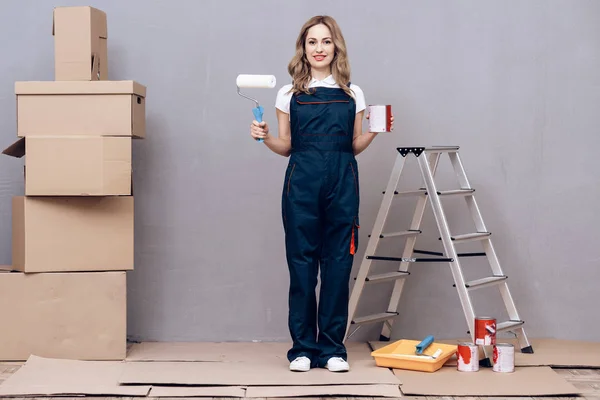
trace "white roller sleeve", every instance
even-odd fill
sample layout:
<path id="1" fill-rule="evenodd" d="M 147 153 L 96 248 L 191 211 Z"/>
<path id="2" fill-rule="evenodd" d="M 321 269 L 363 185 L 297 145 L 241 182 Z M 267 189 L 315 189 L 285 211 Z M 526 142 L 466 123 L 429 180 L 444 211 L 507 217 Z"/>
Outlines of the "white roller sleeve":
<path id="1" fill-rule="evenodd" d="M 241 88 L 274 88 L 276 84 L 276 80 L 275 76 L 271 75 L 257 75 L 239 74 L 236 80 L 237 86 Z"/>

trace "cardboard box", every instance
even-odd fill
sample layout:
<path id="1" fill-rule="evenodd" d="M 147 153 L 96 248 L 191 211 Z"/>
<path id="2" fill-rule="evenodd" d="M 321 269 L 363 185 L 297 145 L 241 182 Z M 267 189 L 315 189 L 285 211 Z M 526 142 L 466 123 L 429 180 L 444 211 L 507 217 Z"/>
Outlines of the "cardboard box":
<path id="1" fill-rule="evenodd" d="M 125 271 L 113 272 L 27 274 L 19 272 L 4 272 L 0 271 L 0 320 L 2 324 L 0 331 L 0 361 L 24 361 L 31 355 L 45 357 L 90 360 L 123 360 L 126 355 L 126 275 Z"/>
<path id="2" fill-rule="evenodd" d="M 120 136 L 139 138 L 145 138 L 145 103 L 146 87 L 134 81 L 25 81 L 15 83 L 15 92 L 17 99 L 17 137 L 36 136 Z"/>
<path id="3" fill-rule="evenodd" d="M 132 171 L 132 138 L 126 137 L 73 137 L 30 136 L 20 139 L 4 150 L 3 154 L 19 158 L 26 156 L 25 183 L 25 195 L 30 196 L 88 196 L 131 195 Z"/>
<path id="4" fill-rule="evenodd" d="M 17 196 L 12 198 L 12 263 L 15 270 L 28 273 L 39 272 L 62 272 L 132 270 L 134 265 L 134 200 L 132 196 L 88 197 L 33 197 Z"/>
<path id="5" fill-rule="evenodd" d="M 54 7 L 52 33 L 54 37 L 55 67 L 55 81 L 87 81 L 108 80 L 107 19 L 105 12 L 88 6 L 80 7 Z"/>

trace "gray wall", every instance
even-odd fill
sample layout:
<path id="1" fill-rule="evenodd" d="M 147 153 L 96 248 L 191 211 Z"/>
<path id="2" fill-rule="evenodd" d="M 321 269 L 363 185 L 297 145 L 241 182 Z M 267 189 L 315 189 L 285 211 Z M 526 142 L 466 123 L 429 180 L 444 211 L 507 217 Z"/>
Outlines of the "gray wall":
<path id="1" fill-rule="evenodd" d="M 128 275 L 129 335 L 139 340 L 287 340 L 287 274 L 280 217 L 280 195 L 286 161 L 250 139 L 248 133 L 253 103 L 236 95 L 235 80 L 238 73 L 275 74 L 279 87 L 289 81 L 286 70 L 300 26 L 312 15 L 322 13 L 336 16 L 348 42 L 354 82 L 363 88 L 368 103 L 392 103 L 398 126 L 393 134 L 381 134 L 359 159 L 362 196 L 360 246 L 355 271 L 364 251 L 396 153 L 395 146 L 458 144 L 483 214 L 530 336 L 550 336 L 573 339 L 599 340 L 600 227 L 597 149 L 600 143 L 600 2 L 591 0 L 380 1 L 368 6 L 363 1 L 221 1 L 63 0 L 60 5 L 94 5 L 108 13 L 110 80 L 133 79 L 147 85 L 147 140 L 135 141 L 136 269 Z M 53 80 L 52 8 L 58 2 L 46 0 L 12 0 L 4 2 L 0 18 L 0 140 L 3 147 L 16 138 L 14 84 L 17 80 Z M 466 326 L 447 264 L 416 264 L 406 288 L 394 337 L 454 337 L 466 334 Z M 11 263 L 11 196 L 23 193 L 22 160 L 1 156 L 0 167 L 0 263 Z M 477 313 L 503 316 L 499 296 L 494 288 L 477 293 L 474 299 Z M 458 233 L 473 231 L 463 202 L 448 202 L 451 227 Z M 412 202 L 398 201 L 393 208 L 391 228 L 405 229 L 412 212 Z M 360 313 L 383 311 L 387 303 L 380 290 L 368 289 Z M 275 89 L 247 92 L 258 97 L 266 109 L 265 120 L 275 126 Z M 419 248 L 440 249 L 433 219 L 428 211 Z M 470 276 L 486 276 L 489 267 L 480 260 L 467 260 L 464 266 Z M 415 163 L 408 163 L 405 187 L 418 185 Z M 359 331 L 353 339 L 377 339 L 379 326 Z M 403 241 L 382 245 L 383 254 L 399 255 Z M 453 186 L 448 162 L 439 174 L 443 187 Z M 394 266 L 377 264 L 377 272 Z"/>

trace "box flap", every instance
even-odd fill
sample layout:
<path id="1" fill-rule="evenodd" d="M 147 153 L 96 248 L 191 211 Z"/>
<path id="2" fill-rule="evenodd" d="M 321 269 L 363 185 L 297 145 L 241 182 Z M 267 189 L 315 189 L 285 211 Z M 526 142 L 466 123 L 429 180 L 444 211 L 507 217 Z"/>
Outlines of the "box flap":
<path id="1" fill-rule="evenodd" d="M 91 73 L 92 79 L 93 80 L 101 80 L 100 61 L 101 63 L 100 56 L 100 55 L 96 53 L 92 53 Z M 104 60 L 101 61 L 104 62 Z"/>
<path id="2" fill-rule="evenodd" d="M 96 8 L 88 6 L 58 6 L 53 9 L 52 31 L 52 35 L 55 36 L 55 25 L 56 13 L 57 9 L 69 8 L 70 9 L 84 9 L 89 10 L 90 16 L 91 26 L 93 33 L 97 36 L 101 38 L 108 39 L 107 30 L 107 17 L 105 12 Z"/>
<path id="3" fill-rule="evenodd" d="M 25 81 L 15 82 L 15 94 L 20 95 L 42 95 L 83 94 L 134 94 L 142 97 L 146 97 L 146 87 L 138 82 L 130 80 L 114 81 Z"/>
<path id="4" fill-rule="evenodd" d="M 26 149 L 25 138 L 23 137 L 18 140 L 5 149 L 2 153 L 13 157 L 20 158 L 24 156 L 26 151 Z"/>

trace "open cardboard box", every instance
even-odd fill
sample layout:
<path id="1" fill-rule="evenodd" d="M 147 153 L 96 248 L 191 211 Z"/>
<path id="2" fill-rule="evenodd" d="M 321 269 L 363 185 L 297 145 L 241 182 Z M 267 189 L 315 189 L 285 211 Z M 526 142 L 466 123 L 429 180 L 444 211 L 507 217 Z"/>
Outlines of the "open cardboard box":
<path id="1" fill-rule="evenodd" d="M 25 196 L 89 196 L 132 195 L 132 137 L 97 137 L 75 136 L 69 137 L 29 136 L 19 139 L 4 150 L 3 154 L 18 158 L 26 156 L 25 167 Z"/>
<path id="2" fill-rule="evenodd" d="M 108 80 L 107 21 L 106 13 L 98 9 L 87 6 L 78 6 L 74 7 L 54 7 L 52 33 L 54 37 L 55 69 L 55 81 L 89 81 Z"/>
<path id="3" fill-rule="evenodd" d="M 17 99 L 17 137 L 36 136 L 121 136 L 137 138 L 145 138 L 145 105 L 146 87 L 134 81 L 127 80 L 123 81 L 24 81 L 15 83 L 15 92 Z"/>

